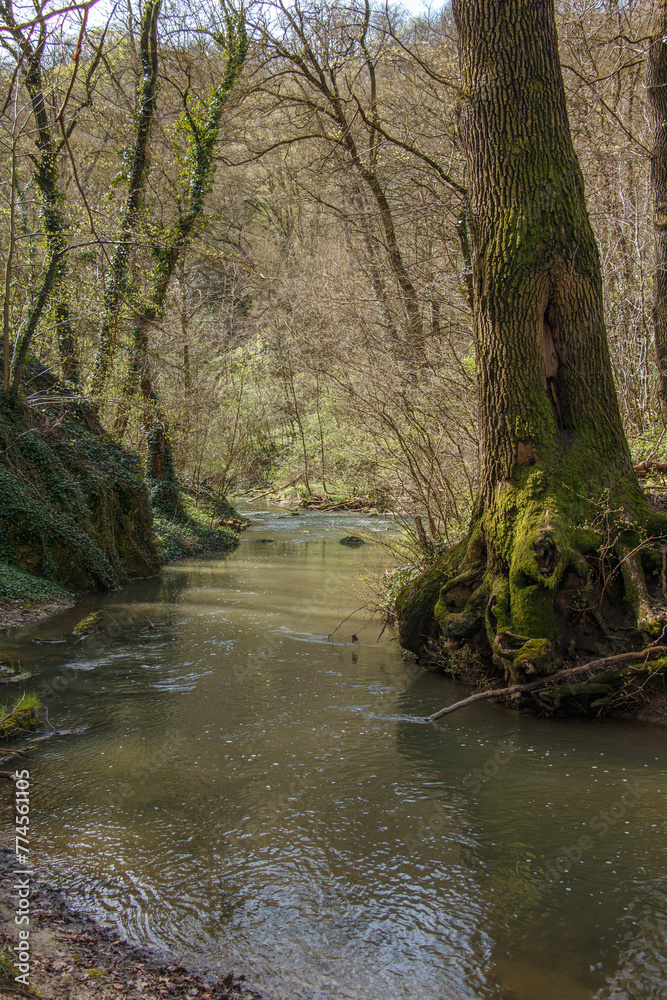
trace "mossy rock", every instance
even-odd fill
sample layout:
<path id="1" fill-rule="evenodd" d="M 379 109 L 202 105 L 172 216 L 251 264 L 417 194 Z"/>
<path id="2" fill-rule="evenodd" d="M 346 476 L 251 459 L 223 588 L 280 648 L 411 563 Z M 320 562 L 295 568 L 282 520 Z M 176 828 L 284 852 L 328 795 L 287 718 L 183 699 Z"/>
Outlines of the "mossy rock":
<path id="1" fill-rule="evenodd" d="M 345 537 L 340 540 L 339 544 L 349 547 L 355 548 L 361 546 L 365 544 L 364 540 L 358 536 L 351 535 Z"/>
<path id="2" fill-rule="evenodd" d="M 100 624 L 102 617 L 102 612 L 96 611 L 90 614 L 77 623 L 73 629 L 73 634 L 81 637 L 95 632 L 99 630 Z"/>

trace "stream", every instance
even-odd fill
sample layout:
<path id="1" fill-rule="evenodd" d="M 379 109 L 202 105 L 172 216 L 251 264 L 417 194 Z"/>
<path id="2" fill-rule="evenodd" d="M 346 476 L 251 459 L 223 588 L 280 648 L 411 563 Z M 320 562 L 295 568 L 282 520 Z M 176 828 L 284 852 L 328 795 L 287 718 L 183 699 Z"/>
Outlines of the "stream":
<path id="1" fill-rule="evenodd" d="M 363 579 L 393 562 L 382 540 L 395 530 L 389 519 L 356 514 L 286 514 L 283 509 L 256 506 L 237 552 L 170 565 L 158 579 L 140 581 L 115 593 L 87 595 L 72 608 L 2 639 L 1 654 L 33 671 L 35 689 L 46 691 L 50 722 L 74 735 L 46 740 L 31 754 L 33 859 L 37 876 L 66 888 L 67 897 L 133 942 L 166 950 L 175 960 L 198 969 L 243 972 L 267 1000 L 660 1000 L 667 996 L 667 729 L 629 723 L 532 719 L 483 702 L 432 725 L 423 716 L 465 695 L 467 689 L 404 660 L 394 634 L 361 612 Z M 79 641 L 71 636 L 74 624 L 94 610 L 104 611 L 101 630 Z M 360 548 L 341 546 L 340 538 L 359 532 L 369 540 Z M 0 829 L 7 845 L 12 837 L 10 810 L 3 807 Z"/>

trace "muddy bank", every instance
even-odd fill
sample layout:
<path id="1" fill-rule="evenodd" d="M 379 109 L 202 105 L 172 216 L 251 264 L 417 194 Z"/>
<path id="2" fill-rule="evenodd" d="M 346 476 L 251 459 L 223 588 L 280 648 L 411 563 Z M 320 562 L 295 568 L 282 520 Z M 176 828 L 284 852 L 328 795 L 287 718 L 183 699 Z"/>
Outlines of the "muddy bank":
<path id="1" fill-rule="evenodd" d="M 0 635 L 9 631 L 42 619 L 72 606 L 75 602 L 74 595 L 70 601 L 66 599 L 47 601 L 37 604 L 24 606 L 10 602 L 0 602 Z"/>
<path id="2" fill-rule="evenodd" d="M 230 973 L 222 979 L 204 977 L 172 963 L 165 956 L 132 946 L 118 938 L 113 932 L 102 928 L 86 915 L 70 908 L 61 894 L 53 886 L 31 879 L 30 926 L 31 966 L 28 989 L 15 981 L 13 972 L 3 974 L 0 967 L 0 1000 L 19 997 L 38 997 L 48 1000 L 160 1000 L 168 996 L 190 1000 L 261 1000 L 259 994 L 245 987 L 243 978 Z M 14 891 L 16 864 L 14 855 L 5 849 L 0 849 L 0 917 L 2 921 L 2 941 L 0 950 L 11 956 L 18 937 L 14 921 L 17 899 Z"/>

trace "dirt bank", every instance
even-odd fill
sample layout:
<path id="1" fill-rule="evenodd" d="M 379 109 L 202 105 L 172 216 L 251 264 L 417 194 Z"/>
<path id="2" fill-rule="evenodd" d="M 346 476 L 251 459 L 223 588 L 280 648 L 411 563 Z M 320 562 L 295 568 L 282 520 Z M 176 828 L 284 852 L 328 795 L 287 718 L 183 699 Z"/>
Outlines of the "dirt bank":
<path id="1" fill-rule="evenodd" d="M 11 602 L 0 601 L 0 635 L 11 630 L 41 619 L 73 605 L 75 601 L 74 595 L 71 600 L 53 600 L 25 606 Z"/>

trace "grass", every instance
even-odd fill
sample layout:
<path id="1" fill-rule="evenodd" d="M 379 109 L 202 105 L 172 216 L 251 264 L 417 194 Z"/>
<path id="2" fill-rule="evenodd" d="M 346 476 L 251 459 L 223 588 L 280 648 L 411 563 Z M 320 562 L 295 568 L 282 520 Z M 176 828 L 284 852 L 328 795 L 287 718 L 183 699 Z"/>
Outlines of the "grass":
<path id="1" fill-rule="evenodd" d="M 13 977 L 15 974 L 15 970 L 13 962 L 13 957 L 7 949 L 4 948 L 0 950 L 0 978 L 7 977 Z"/>
<path id="2" fill-rule="evenodd" d="M 8 739 L 34 727 L 37 722 L 37 713 L 40 707 L 40 699 L 35 693 L 25 693 L 15 698 L 12 703 L 0 704 L 0 737 Z"/>

